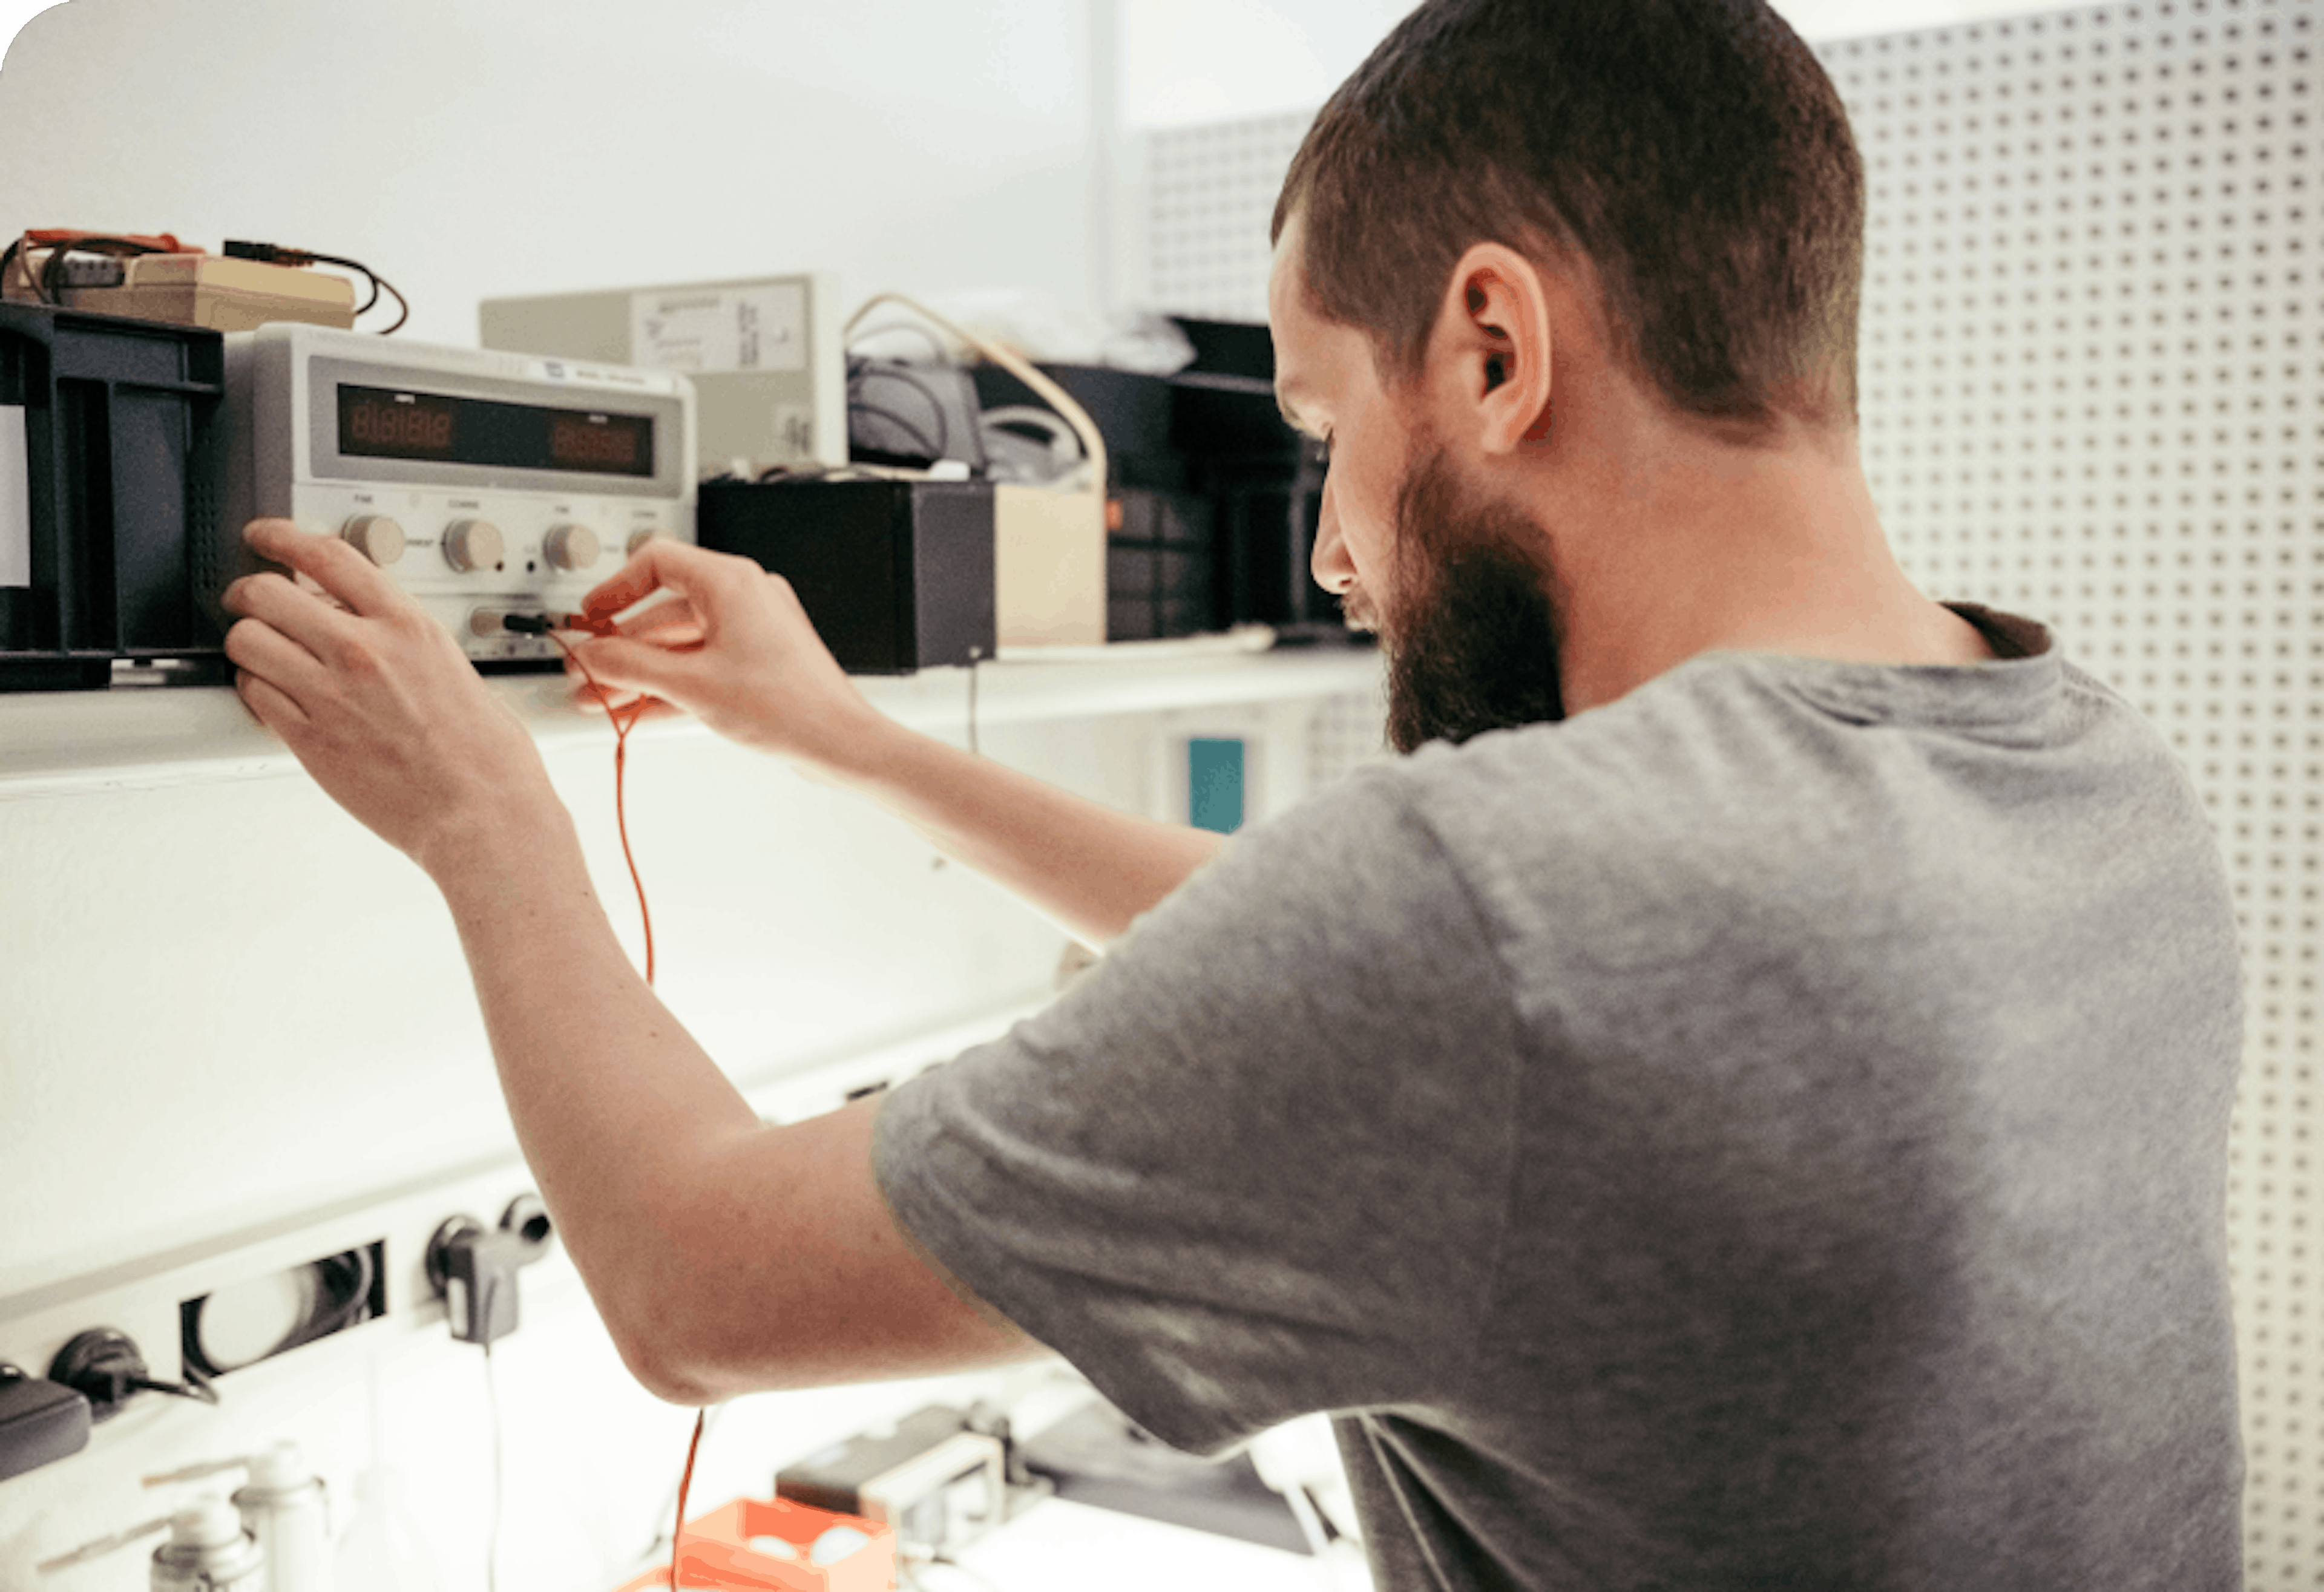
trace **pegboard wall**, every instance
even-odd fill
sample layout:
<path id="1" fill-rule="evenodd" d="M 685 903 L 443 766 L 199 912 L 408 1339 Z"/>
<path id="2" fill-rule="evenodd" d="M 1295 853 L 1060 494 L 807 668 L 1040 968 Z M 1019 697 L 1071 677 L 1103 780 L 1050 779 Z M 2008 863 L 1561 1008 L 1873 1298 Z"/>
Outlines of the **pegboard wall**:
<path id="1" fill-rule="evenodd" d="M 2163 728 L 2196 780 L 2228 857 L 2246 959 L 2247 1046 L 2230 1152 L 2229 1229 L 2246 1438 L 2246 1572 L 2253 1592 L 2324 1587 L 2324 1136 L 2317 1133 L 2318 891 L 2324 845 L 2324 261 L 2313 0 L 2144 0 L 1826 46 L 1821 52 L 1846 99 L 1868 169 L 1870 193 L 1860 370 L 1864 456 L 1885 523 L 1909 572 L 1932 594 L 1986 600 L 2051 621 L 2071 656 L 2123 691 Z"/>
<path id="2" fill-rule="evenodd" d="M 2318 1117 L 2318 974 L 2324 941 L 2324 233 L 2316 50 L 2320 0 L 2142 0 L 1821 45 L 1819 51 L 1846 99 L 1868 170 L 1869 208 L 1860 362 L 1863 456 L 1891 538 L 1914 578 L 1932 594 L 1987 602 L 2046 619 L 2074 658 L 2123 691 L 2165 730 L 2202 794 L 2229 861 L 2246 967 L 2247 1049 L 2233 1133 L 2228 1216 L 2247 1451 L 2246 1566 L 2251 1592 L 2324 1588 L 2324 1137 Z M 1156 133 L 1149 152 L 1155 298 L 1172 310 L 1261 317 L 1274 193 L 1308 116 Z M 1317 760 L 1343 766 L 1361 753 L 1360 704 L 1348 703 L 1317 731 Z"/>
<path id="3" fill-rule="evenodd" d="M 1384 684 L 1382 691 L 1344 694 L 1320 700 L 1308 724 L 1306 752 L 1311 789 L 1319 788 L 1365 764 L 1391 757 L 1386 741 Z"/>
<path id="4" fill-rule="evenodd" d="M 1315 113 L 1310 110 L 1240 121 L 1157 131 L 1147 135 L 1146 161 L 1151 304 L 1167 312 L 1213 318 L 1263 323 L 1267 317 L 1267 286 L 1272 254 L 1268 231 L 1284 174 Z"/>

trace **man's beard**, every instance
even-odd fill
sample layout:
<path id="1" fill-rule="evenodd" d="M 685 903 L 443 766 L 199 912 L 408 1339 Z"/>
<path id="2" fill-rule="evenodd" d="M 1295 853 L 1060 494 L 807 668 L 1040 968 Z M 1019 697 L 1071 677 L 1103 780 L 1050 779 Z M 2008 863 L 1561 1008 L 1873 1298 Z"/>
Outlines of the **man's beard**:
<path id="1" fill-rule="evenodd" d="M 1542 530 L 1514 506 L 1480 498 L 1456 476 L 1443 448 L 1422 437 L 1426 451 L 1398 488 L 1390 594 L 1376 620 L 1388 659 L 1388 740 L 1398 752 L 1408 753 L 1434 739 L 1459 743 L 1489 730 L 1563 719 L 1559 664 L 1562 604 Z"/>

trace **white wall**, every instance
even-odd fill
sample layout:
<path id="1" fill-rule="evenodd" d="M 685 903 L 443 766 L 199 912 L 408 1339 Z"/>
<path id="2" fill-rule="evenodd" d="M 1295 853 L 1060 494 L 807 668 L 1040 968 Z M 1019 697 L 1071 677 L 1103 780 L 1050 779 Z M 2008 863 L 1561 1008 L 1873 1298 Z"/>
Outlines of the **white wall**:
<path id="1" fill-rule="evenodd" d="M 1413 6 L 1409 0 L 1122 0 L 1124 122 L 1137 129 L 1254 117 L 1316 106 Z M 1775 0 L 1775 9 L 1805 38 L 1817 40 L 1932 26 L 2036 9 L 2022 0 Z"/>
<path id="2" fill-rule="evenodd" d="M 413 299 L 412 336 L 472 345 L 480 297 L 816 268 L 836 271 L 852 299 L 881 287 L 1033 286 L 1081 300 L 1090 285 L 1086 0 L 1021 0 L 971 7 L 914 0 L 857 0 L 847 5 L 743 0 L 71 0 L 32 18 L 0 67 L 0 231 L 37 225 L 166 231 L 214 247 L 231 235 L 301 245 L 365 260 Z"/>

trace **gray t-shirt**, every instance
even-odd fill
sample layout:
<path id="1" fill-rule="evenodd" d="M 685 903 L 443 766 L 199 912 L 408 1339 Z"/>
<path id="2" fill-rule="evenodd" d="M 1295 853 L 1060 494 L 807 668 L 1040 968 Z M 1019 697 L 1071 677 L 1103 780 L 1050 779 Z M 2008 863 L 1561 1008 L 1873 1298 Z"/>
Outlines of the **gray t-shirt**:
<path id="1" fill-rule="evenodd" d="M 1361 772 L 1233 842 L 1048 1011 L 890 1096 L 878 1125 L 876 1174 L 902 1226 L 973 1293 L 1077 1366 L 1134 1419 L 1169 1443 L 1212 1452 L 1303 1412 L 1334 1412 L 1382 1588 L 2231 1588 L 2239 1586 L 2241 1468 L 2223 1239 L 2227 1123 L 2239 1049 L 2238 980 L 2230 905 L 2213 836 L 2158 736 L 2110 692 L 2057 657 L 2039 626 L 1967 610 L 2013 658 L 1971 668 L 1892 667 L 1710 654 L 1569 722 L 1493 733 Z"/>

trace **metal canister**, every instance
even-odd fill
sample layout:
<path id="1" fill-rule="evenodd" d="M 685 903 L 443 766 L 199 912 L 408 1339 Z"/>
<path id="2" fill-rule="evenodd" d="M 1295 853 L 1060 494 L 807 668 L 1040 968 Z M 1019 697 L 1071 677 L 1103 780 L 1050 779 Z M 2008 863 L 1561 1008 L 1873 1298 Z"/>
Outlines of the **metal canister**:
<path id="1" fill-rule="evenodd" d="M 266 1554 L 255 1538 L 243 1529 L 238 1511 L 224 1497 L 210 1496 L 172 1515 L 170 1539 L 153 1556 L 151 1584 L 153 1592 L 263 1592 L 265 1582 Z"/>
<path id="2" fill-rule="evenodd" d="M 264 1550 L 268 1564 L 265 1592 L 329 1592 L 332 1569 L 327 1491 L 323 1481 L 309 1468 L 297 1444 L 284 1440 L 249 1459 L 249 1483 L 231 1495 L 244 1524 Z"/>

